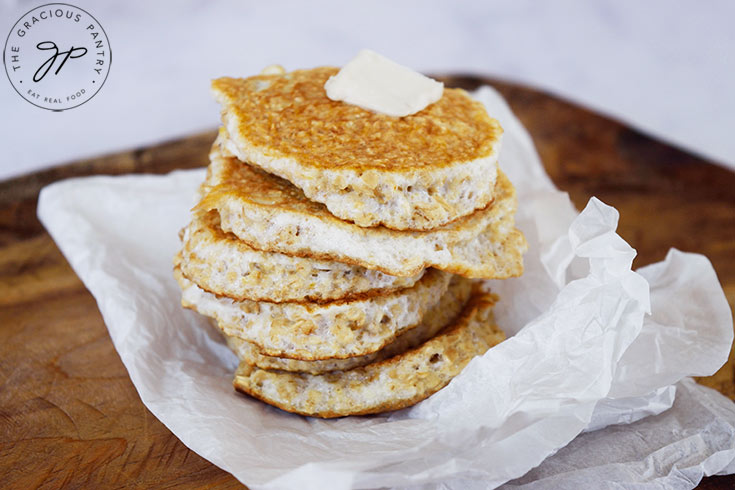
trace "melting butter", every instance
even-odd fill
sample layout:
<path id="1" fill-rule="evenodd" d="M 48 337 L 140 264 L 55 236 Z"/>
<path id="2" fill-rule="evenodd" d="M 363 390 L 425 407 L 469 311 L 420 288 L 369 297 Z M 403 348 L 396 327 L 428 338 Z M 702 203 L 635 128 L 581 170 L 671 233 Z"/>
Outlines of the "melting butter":
<path id="1" fill-rule="evenodd" d="M 365 109 L 395 117 L 401 117 L 415 114 L 441 98 L 443 93 L 443 83 L 439 82 L 392 61 L 370 50 L 362 50 L 335 75 L 329 78 L 325 84 L 326 93 L 330 99 L 358 106 Z"/>

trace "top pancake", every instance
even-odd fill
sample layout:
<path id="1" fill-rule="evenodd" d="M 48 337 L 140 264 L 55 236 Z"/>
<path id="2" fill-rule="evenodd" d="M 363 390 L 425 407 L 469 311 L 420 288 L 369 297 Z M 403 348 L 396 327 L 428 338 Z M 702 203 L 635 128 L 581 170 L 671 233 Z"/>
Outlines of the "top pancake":
<path id="1" fill-rule="evenodd" d="M 282 75 L 260 75 L 244 79 L 222 78 L 212 81 L 213 96 L 223 105 L 223 122 L 228 134 L 225 140 L 225 147 L 241 160 L 260 167 L 285 179 L 302 189 L 308 198 L 325 204 L 332 214 L 362 226 L 382 225 L 395 229 L 427 230 L 440 226 L 485 206 L 492 200 L 502 129 L 496 121 L 488 116 L 483 106 L 460 89 L 445 89 L 442 99 L 415 114 L 400 118 L 383 115 L 327 98 L 324 86 L 325 81 L 337 72 L 337 68 L 323 67 L 309 70 L 299 70 Z"/>

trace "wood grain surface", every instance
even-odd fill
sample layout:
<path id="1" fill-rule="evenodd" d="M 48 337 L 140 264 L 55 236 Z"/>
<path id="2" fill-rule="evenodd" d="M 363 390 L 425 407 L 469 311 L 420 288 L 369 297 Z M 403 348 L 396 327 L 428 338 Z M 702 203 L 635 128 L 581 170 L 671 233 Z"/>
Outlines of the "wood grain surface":
<path id="1" fill-rule="evenodd" d="M 243 488 L 234 478 L 190 451 L 143 406 L 113 346 L 95 303 L 44 230 L 35 215 L 38 192 L 46 184 L 64 178 L 94 174 L 157 173 L 206 165 L 208 148 L 216 135 L 214 131 L 153 147 L 73 163 L 0 183 L 0 488 Z M 550 176 L 560 189 L 567 191 L 580 210 L 592 195 L 621 210 L 619 232 L 638 252 L 635 267 L 662 260 L 670 247 L 705 254 L 713 262 L 732 309 L 735 295 L 735 173 L 647 137 L 630 128 L 549 95 L 527 88 L 477 77 L 442 77 L 447 84 L 470 89 L 487 82 L 499 89 L 531 133 Z M 699 380 L 735 400 L 734 367 L 732 353 L 729 363 L 714 376 Z M 735 488 L 734 476 L 705 478 L 701 488 Z"/>

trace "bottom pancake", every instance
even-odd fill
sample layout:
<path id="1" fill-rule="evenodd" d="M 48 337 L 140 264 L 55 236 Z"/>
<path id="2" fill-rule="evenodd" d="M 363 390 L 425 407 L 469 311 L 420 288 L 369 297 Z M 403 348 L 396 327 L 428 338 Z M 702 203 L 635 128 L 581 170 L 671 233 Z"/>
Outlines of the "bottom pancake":
<path id="1" fill-rule="evenodd" d="M 460 313 L 470 297 L 475 282 L 460 276 L 453 276 L 448 289 L 439 300 L 424 316 L 420 324 L 401 333 L 394 341 L 377 351 L 369 354 L 341 359 L 327 359 L 310 361 L 271 356 L 261 353 L 257 345 L 235 336 L 224 334 L 230 347 L 242 361 L 263 369 L 276 369 L 313 374 L 317 374 L 339 370 L 347 370 L 385 359 L 401 353 L 422 343 L 433 336 L 440 330 L 451 322 Z"/>
<path id="2" fill-rule="evenodd" d="M 241 361 L 233 383 L 236 389 L 284 410 L 303 415 L 327 418 L 378 413 L 408 407 L 428 397 L 448 384 L 467 364 L 474 357 L 482 354 L 506 338 L 495 324 L 492 311 L 496 296 L 479 291 L 474 293 L 460 315 L 449 325 L 432 338 L 415 348 L 384 360 L 346 371 L 336 371 L 318 375 L 261 369 Z"/>

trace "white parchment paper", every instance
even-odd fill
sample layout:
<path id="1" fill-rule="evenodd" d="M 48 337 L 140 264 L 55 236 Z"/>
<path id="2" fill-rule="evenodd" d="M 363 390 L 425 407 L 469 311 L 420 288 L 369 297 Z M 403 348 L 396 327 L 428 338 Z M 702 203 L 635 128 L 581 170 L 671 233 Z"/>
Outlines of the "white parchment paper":
<path id="1" fill-rule="evenodd" d="M 726 361 L 733 335 L 731 311 L 708 259 L 672 250 L 664 261 L 632 272 L 633 249 L 615 233 L 619 213 L 594 198 L 578 216 L 565 194 L 557 191 L 544 171 L 528 134 L 497 93 L 487 87 L 475 94 L 506 129 L 500 165 L 516 185 L 520 201 L 517 222 L 530 243 L 522 278 L 487 283 L 501 297 L 496 317 L 511 338 L 475 360 L 446 388 L 411 409 L 376 416 L 323 420 L 294 416 L 234 392 L 231 383 L 237 360 L 203 318 L 179 306 L 180 292 L 172 276 L 172 257 L 179 245 L 177 232 L 188 220 L 196 188 L 205 176 L 201 169 L 160 176 L 89 177 L 56 183 L 41 191 L 38 216 L 98 303 L 117 350 L 146 406 L 187 446 L 253 488 L 371 488 L 375 487 L 490 488 L 503 484 L 533 488 L 645 485 L 690 488 L 704 475 L 735 471 L 735 411 L 730 401 L 693 383 L 687 376 L 711 374 Z"/>

